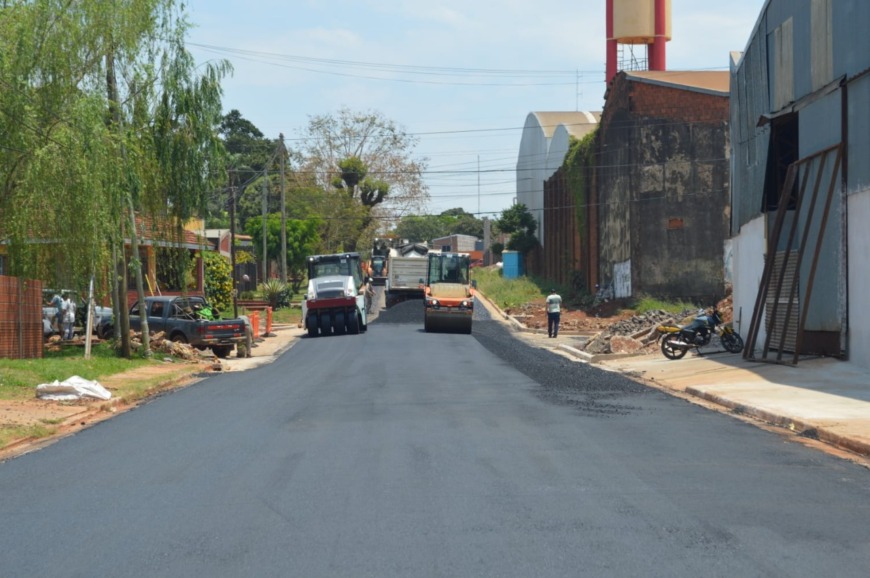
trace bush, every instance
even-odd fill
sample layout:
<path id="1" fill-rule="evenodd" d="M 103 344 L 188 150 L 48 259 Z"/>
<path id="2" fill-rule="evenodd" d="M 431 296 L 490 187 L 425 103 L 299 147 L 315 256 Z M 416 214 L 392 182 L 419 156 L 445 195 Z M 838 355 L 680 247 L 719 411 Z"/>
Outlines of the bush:
<path id="1" fill-rule="evenodd" d="M 643 314 L 650 311 L 661 310 L 676 314 L 680 314 L 686 311 L 694 311 L 698 309 L 698 306 L 692 303 L 684 301 L 668 301 L 648 296 L 642 295 L 637 298 L 634 308 L 638 314 Z"/>
<path id="2" fill-rule="evenodd" d="M 259 289 L 270 304 L 273 310 L 285 306 L 282 302 L 286 301 L 289 305 L 289 298 L 287 295 L 290 291 L 288 284 L 276 278 L 270 278 L 260 284 Z"/>
<path id="3" fill-rule="evenodd" d="M 231 274 L 232 270 L 229 260 L 218 253 L 205 250 L 202 254 L 205 267 L 205 296 L 208 303 L 215 309 L 221 312 L 231 310 L 233 305 L 232 296 L 233 287 Z"/>

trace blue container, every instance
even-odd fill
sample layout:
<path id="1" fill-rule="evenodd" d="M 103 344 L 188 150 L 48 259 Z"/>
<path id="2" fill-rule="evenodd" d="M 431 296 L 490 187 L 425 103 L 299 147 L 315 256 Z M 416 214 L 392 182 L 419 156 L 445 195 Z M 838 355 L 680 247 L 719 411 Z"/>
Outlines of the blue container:
<path id="1" fill-rule="evenodd" d="M 522 256 L 516 251 L 503 251 L 502 255 L 503 267 L 503 277 L 510 279 L 517 278 L 524 275 L 523 263 Z"/>

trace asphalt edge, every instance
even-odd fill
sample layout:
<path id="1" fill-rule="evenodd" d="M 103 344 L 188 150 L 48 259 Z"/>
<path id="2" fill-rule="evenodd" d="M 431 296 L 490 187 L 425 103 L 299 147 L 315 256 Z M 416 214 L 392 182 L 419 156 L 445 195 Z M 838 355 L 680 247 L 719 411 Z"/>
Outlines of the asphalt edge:
<path id="1" fill-rule="evenodd" d="M 743 415 L 772 426 L 788 430 L 801 437 L 816 440 L 853 453 L 865 458 L 870 458 L 870 444 L 856 439 L 844 436 L 812 423 L 734 401 L 720 395 L 710 393 L 698 388 L 689 386 L 681 390 L 671 387 L 665 382 L 657 381 L 654 385 L 630 371 L 623 371 L 617 368 L 613 370 L 639 383 L 667 391 L 673 394 L 682 393 L 714 404 L 732 413 Z M 554 348 L 571 355 L 581 362 L 596 365 L 603 361 L 639 356 L 636 354 L 591 354 L 566 344 L 557 344 Z M 485 295 L 478 293 L 484 300 L 486 306 L 517 332 L 531 332 L 533 331 L 503 311 Z"/>
<path id="2" fill-rule="evenodd" d="M 789 430 L 799 436 L 820 441 L 865 457 L 870 457 L 870 444 L 852 438 L 846 437 L 809 422 L 733 401 L 720 395 L 710 393 L 694 387 L 690 386 L 685 388 L 685 393 L 724 407 L 735 413 L 748 416 L 774 426 Z"/>

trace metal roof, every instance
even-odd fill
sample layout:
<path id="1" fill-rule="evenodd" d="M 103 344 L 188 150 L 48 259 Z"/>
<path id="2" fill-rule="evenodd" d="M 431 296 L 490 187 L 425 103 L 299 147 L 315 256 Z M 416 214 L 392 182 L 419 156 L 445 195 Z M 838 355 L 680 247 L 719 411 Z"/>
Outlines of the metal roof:
<path id="1" fill-rule="evenodd" d="M 730 96 L 730 71 L 622 71 L 629 80 L 665 86 L 699 91 L 721 96 Z"/>

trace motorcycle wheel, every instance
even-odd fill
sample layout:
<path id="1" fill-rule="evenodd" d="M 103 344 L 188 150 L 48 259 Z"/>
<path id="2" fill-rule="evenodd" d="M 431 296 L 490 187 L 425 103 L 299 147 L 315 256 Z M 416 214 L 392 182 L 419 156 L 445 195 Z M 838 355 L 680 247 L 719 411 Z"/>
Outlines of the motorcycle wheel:
<path id="1" fill-rule="evenodd" d="M 680 341 L 679 333 L 673 333 L 663 336 L 661 343 L 661 350 L 665 357 L 672 360 L 678 360 L 685 356 L 688 350 L 687 346 L 678 346 L 674 344 Z"/>
<path id="2" fill-rule="evenodd" d="M 744 347 L 744 343 L 739 334 L 733 333 L 723 333 L 721 340 L 723 346 L 729 353 L 740 353 Z"/>

